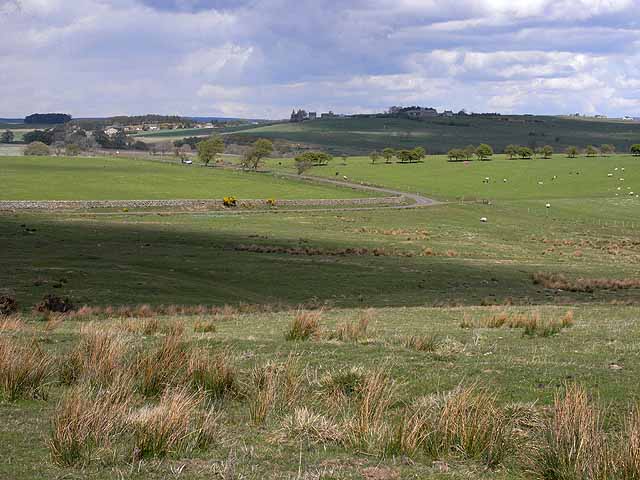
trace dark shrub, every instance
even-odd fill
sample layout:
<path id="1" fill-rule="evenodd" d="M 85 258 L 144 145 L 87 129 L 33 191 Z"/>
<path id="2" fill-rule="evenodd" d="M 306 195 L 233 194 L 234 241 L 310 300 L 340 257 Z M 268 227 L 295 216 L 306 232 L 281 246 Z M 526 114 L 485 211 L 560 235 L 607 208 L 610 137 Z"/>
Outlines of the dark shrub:
<path id="1" fill-rule="evenodd" d="M 36 305 L 35 309 L 39 312 L 49 312 L 64 313 L 72 311 L 76 308 L 71 301 L 67 298 L 62 298 L 52 294 L 48 294 L 50 295 L 46 295 L 40 303 Z"/>
<path id="2" fill-rule="evenodd" d="M 0 294 L 0 316 L 10 315 L 17 312 L 18 306 L 15 296 L 7 294 Z"/>

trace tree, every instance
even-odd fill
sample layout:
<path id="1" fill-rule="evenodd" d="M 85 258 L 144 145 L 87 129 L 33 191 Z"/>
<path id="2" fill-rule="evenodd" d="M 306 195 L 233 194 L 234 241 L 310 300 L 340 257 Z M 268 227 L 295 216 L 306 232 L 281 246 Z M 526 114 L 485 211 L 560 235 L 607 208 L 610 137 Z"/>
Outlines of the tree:
<path id="1" fill-rule="evenodd" d="M 317 151 L 307 151 L 300 155 L 295 158 L 295 162 L 308 162 L 312 166 L 323 166 L 328 164 L 332 159 L 330 155 L 326 153 Z"/>
<path id="2" fill-rule="evenodd" d="M 39 142 L 43 143 L 47 145 L 51 145 L 54 140 L 53 130 L 49 129 L 45 130 L 34 130 L 23 135 L 23 141 L 29 144 L 35 142 Z"/>
<path id="3" fill-rule="evenodd" d="M 24 156 L 46 156 L 50 155 L 50 151 L 48 146 L 42 142 L 37 141 L 29 144 L 24 150 Z"/>
<path id="4" fill-rule="evenodd" d="M 461 149 L 450 149 L 448 153 L 448 161 L 453 162 L 461 161 L 465 159 L 465 152 Z"/>
<path id="5" fill-rule="evenodd" d="M 487 144 L 481 144 L 476 148 L 475 153 L 480 160 L 490 160 L 494 152 L 491 146 Z"/>
<path id="6" fill-rule="evenodd" d="M 180 162 L 184 162 L 189 158 L 189 154 L 193 151 L 190 145 L 186 143 L 181 146 L 175 148 L 175 155 L 182 161 Z"/>
<path id="7" fill-rule="evenodd" d="M 67 144 L 65 148 L 65 154 L 68 156 L 76 156 L 80 154 L 81 150 L 81 149 L 78 145 L 74 144 Z"/>
<path id="8" fill-rule="evenodd" d="M 640 144 L 635 144 L 630 147 L 630 153 L 635 156 L 640 156 Z"/>
<path id="9" fill-rule="evenodd" d="M 586 147 L 585 152 L 587 157 L 595 157 L 598 153 L 598 149 L 591 145 L 590 145 Z"/>
<path id="10" fill-rule="evenodd" d="M 391 148 L 388 147 L 383 150 L 382 155 L 385 159 L 385 163 L 389 164 L 390 162 L 391 164 L 392 160 L 396 154 L 395 150 Z"/>
<path id="11" fill-rule="evenodd" d="M 414 154 L 412 150 L 403 149 L 396 152 L 396 155 L 400 161 L 400 163 L 411 163 L 414 157 Z"/>
<path id="12" fill-rule="evenodd" d="M 412 150 L 413 156 L 413 161 L 414 159 L 417 163 L 418 162 L 422 161 L 425 157 L 426 156 L 426 152 L 425 148 L 421 147 L 416 147 Z"/>
<path id="13" fill-rule="evenodd" d="M 218 155 L 224 153 L 224 143 L 221 137 L 217 135 L 213 135 L 206 140 L 202 141 L 197 144 L 198 157 L 203 164 L 207 165 L 211 162 L 216 162 Z"/>
<path id="14" fill-rule="evenodd" d="M 611 154 L 615 153 L 615 146 L 611 144 L 604 144 L 600 146 L 600 150 L 601 154 L 605 156 Z"/>
<path id="15" fill-rule="evenodd" d="M 549 145 L 546 145 L 541 148 L 541 152 L 543 156 L 543 158 L 548 159 L 552 157 L 554 152 L 554 151 L 553 147 Z"/>
<path id="16" fill-rule="evenodd" d="M 504 154 L 508 155 L 510 159 L 513 159 L 518 153 L 519 146 L 517 145 L 511 144 L 506 146 L 504 150 Z"/>
<path id="17" fill-rule="evenodd" d="M 522 159 L 531 159 L 534 153 L 532 149 L 528 147 L 524 146 L 520 146 L 518 149 L 518 156 Z"/>
<path id="18" fill-rule="evenodd" d="M 476 147 L 472 145 L 468 145 L 461 151 L 463 151 L 465 158 L 466 161 L 472 160 L 476 152 Z"/>
<path id="19" fill-rule="evenodd" d="M 245 153 L 242 163 L 243 168 L 248 169 L 257 170 L 263 159 L 273 152 L 273 144 L 271 140 L 265 139 L 258 139 L 253 144 L 250 150 Z"/>
<path id="20" fill-rule="evenodd" d="M 297 171 L 298 175 L 302 175 L 305 171 L 309 170 L 313 165 L 311 161 L 307 159 L 299 157 L 298 156 L 295 160 L 295 164 Z"/>
<path id="21" fill-rule="evenodd" d="M 380 153 L 377 151 L 373 151 L 369 154 L 369 158 L 371 159 L 372 164 L 375 164 L 380 157 Z"/>
<path id="22" fill-rule="evenodd" d="M 7 131 L 3 132 L 0 138 L 0 142 L 3 143 L 13 143 L 15 136 L 14 138 L 14 133 L 10 130 L 5 130 Z"/>
<path id="23" fill-rule="evenodd" d="M 578 156 L 579 152 L 578 148 L 575 146 L 570 146 L 566 148 L 565 152 L 568 158 L 575 158 Z"/>

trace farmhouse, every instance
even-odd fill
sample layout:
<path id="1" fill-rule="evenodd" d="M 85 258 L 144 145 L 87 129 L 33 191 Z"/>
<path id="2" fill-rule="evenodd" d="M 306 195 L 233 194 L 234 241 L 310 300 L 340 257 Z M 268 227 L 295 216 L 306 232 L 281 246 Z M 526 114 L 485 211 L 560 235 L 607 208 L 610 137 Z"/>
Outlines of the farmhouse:
<path id="1" fill-rule="evenodd" d="M 431 108 L 426 108 L 418 107 L 413 109 L 404 111 L 406 116 L 411 119 L 420 119 L 428 117 L 433 117 L 438 115 L 437 109 Z"/>
<path id="2" fill-rule="evenodd" d="M 115 127 L 110 127 L 106 129 L 105 128 L 104 133 L 109 136 L 113 136 L 117 134 L 117 133 L 121 130 Z"/>

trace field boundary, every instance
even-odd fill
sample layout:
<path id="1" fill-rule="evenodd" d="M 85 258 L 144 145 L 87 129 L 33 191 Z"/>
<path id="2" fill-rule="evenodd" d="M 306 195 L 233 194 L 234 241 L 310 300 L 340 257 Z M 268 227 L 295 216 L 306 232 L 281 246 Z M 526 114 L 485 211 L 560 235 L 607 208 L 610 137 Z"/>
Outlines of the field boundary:
<path id="1" fill-rule="evenodd" d="M 182 208 L 200 210 L 230 210 L 224 206 L 222 199 L 168 199 L 166 200 L 22 200 L 0 201 L 0 211 L 31 210 L 44 210 L 48 211 L 65 210 L 78 210 L 108 208 Z M 314 206 L 322 207 L 365 206 L 399 206 L 407 202 L 405 196 L 398 196 L 349 199 L 318 199 L 296 200 L 275 200 L 271 202 L 266 199 L 242 199 L 237 201 L 239 208 L 271 208 L 275 206 L 291 207 Z"/>

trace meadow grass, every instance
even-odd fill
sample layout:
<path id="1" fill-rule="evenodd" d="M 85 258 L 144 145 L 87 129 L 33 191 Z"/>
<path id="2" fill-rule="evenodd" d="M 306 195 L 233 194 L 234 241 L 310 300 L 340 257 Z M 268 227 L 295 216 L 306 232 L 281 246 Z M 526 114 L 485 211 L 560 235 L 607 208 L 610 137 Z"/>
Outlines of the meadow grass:
<path id="1" fill-rule="evenodd" d="M 86 158 L 80 157 L 0 157 L 3 186 L 0 196 L 0 200 L 90 200 L 219 199 L 231 195 L 241 199 L 308 199 L 365 197 L 369 194 L 338 187 L 297 183 L 262 174 L 249 174 L 214 168 L 201 168 L 197 165 L 187 166 L 136 159 L 109 157 Z"/>

